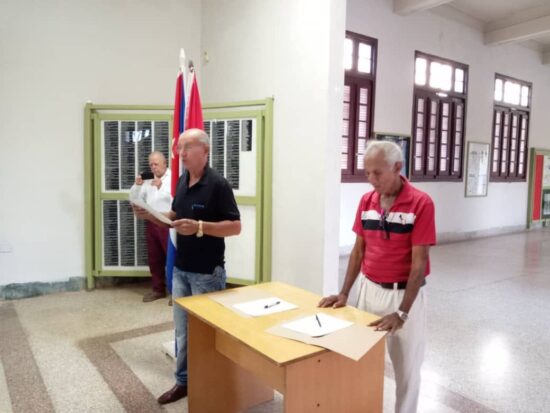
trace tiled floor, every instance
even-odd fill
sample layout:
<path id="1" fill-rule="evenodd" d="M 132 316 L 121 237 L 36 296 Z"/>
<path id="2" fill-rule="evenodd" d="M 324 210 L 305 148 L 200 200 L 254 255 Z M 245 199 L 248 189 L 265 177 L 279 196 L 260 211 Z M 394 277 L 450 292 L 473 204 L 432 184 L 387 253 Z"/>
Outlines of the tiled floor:
<path id="1" fill-rule="evenodd" d="M 428 278 L 429 310 L 429 342 L 423 372 L 420 412 L 448 413 L 459 412 L 550 412 L 550 321 L 550 229 L 438 246 L 431 250 L 433 274 Z M 172 338 L 171 311 L 165 299 L 146 304 L 141 302 L 143 287 L 120 288 L 64 293 L 0 303 L 0 413 L 55 412 L 187 412 L 187 401 L 183 400 L 165 407 L 157 406 L 155 398 L 173 384 L 173 363 L 162 351 L 161 344 Z M 394 384 L 391 369 L 388 364 L 385 383 L 385 412 L 392 412 Z M 276 395 L 274 401 L 250 409 L 248 413 L 282 412 L 282 396 Z"/>

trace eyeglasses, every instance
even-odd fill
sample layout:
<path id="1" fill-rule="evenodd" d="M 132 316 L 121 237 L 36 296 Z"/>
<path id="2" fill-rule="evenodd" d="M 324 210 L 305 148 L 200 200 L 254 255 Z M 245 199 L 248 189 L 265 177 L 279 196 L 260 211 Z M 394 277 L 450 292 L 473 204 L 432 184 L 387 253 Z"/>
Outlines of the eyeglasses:
<path id="1" fill-rule="evenodd" d="M 181 142 L 183 143 L 178 143 L 177 150 L 179 152 L 183 151 L 188 152 L 193 149 L 201 147 L 205 147 L 203 146 L 205 145 L 200 142 L 189 142 L 185 143 Z"/>
<path id="2" fill-rule="evenodd" d="M 387 216 L 388 216 L 385 210 L 382 210 L 380 216 L 379 224 L 379 228 L 383 231 L 383 239 L 388 240 L 390 239 L 389 224 L 387 220 Z"/>

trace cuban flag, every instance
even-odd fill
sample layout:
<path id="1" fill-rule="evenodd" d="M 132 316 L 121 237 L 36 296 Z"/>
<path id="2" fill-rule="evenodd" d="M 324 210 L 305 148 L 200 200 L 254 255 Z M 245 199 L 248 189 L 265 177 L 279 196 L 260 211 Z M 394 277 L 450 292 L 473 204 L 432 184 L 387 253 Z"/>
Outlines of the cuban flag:
<path id="1" fill-rule="evenodd" d="M 190 86 L 188 109 L 188 115 L 187 113 L 185 128 L 188 129 L 195 128 L 200 129 L 204 129 L 203 115 L 199 91 L 195 74 L 195 71 L 191 72 L 189 80 Z"/>
<path id="2" fill-rule="evenodd" d="M 184 131 L 185 119 L 185 110 L 186 104 L 184 84 L 184 73 L 180 70 L 177 77 L 176 84 L 175 98 L 173 118 L 173 126 L 171 166 L 171 192 L 172 198 L 174 198 L 177 184 L 180 174 L 180 160 L 177 150 L 177 146 L 179 135 Z M 176 232 L 172 227 L 169 232 L 169 236 L 167 250 L 166 277 L 166 284 L 170 293 L 172 293 L 172 288 L 173 268 L 175 263 L 176 251 Z"/>
<path id="3" fill-rule="evenodd" d="M 172 148 L 171 167 L 171 194 L 173 199 L 176 192 L 177 183 L 183 171 L 183 166 L 180 161 L 177 146 L 179 137 L 186 129 L 195 128 L 204 129 L 201 101 L 194 70 L 191 66 L 187 89 L 184 80 L 184 65 L 182 64 L 176 80 L 176 85 L 173 122 Z M 169 235 L 166 268 L 166 282 L 171 295 L 172 289 L 173 270 L 176 258 L 176 231 L 172 228 Z"/>

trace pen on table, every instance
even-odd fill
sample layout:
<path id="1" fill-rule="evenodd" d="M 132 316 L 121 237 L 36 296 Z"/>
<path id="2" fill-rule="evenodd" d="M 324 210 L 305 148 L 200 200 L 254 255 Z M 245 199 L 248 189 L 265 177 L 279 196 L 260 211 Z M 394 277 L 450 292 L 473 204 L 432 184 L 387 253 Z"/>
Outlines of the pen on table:
<path id="1" fill-rule="evenodd" d="M 315 316 L 316 320 L 319 325 L 319 327 L 322 327 L 321 323 L 317 314 Z"/>
<path id="2" fill-rule="evenodd" d="M 280 301 L 276 301 L 276 302 L 269 304 L 264 305 L 264 309 L 267 309 L 279 304 L 280 304 Z"/>

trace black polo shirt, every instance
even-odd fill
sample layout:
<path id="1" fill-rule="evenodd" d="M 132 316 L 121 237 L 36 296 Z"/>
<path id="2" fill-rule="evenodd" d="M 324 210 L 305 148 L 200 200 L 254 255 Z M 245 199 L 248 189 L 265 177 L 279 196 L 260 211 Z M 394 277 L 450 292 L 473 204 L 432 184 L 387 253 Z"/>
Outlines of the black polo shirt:
<path id="1" fill-rule="evenodd" d="M 186 170 L 178 181 L 176 192 L 171 209 L 176 213 L 176 219 L 185 218 L 210 222 L 231 221 L 240 220 L 240 215 L 232 189 L 226 179 L 207 165 L 203 175 L 196 184 L 189 188 L 189 174 Z M 208 274 L 212 274 L 216 266 L 224 266 L 224 257 L 225 247 L 224 238 L 205 235 L 199 238 L 195 234 L 186 236 L 177 233 L 177 249 L 176 266 L 183 271 Z"/>

